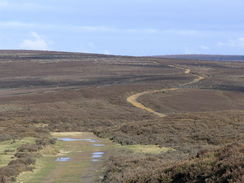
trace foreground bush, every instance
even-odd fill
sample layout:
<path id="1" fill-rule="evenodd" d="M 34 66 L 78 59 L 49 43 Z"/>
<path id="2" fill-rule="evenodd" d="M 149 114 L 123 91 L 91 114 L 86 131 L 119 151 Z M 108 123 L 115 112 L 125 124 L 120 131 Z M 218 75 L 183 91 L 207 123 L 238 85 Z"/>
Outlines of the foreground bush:
<path id="1" fill-rule="evenodd" d="M 21 173 L 25 171 L 31 171 L 33 170 L 33 166 L 36 162 L 36 158 L 40 156 L 38 152 L 46 146 L 50 144 L 54 144 L 55 143 L 55 139 L 50 139 L 46 137 L 47 138 L 43 138 L 37 139 L 35 144 L 24 144 L 19 147 L 14 155 L 16 159 L 14 159 L 7 164 L 9 165 L 0 168 L 0 183 L 6 183 L 15 182 L 17 176 Z"/>
<path id="2" fill-rule="evenodd" d="M 238 141 L 244 142 L 244 135 L 243 131 L 244 121 L 244 112 L 233 111 L 231 112 L 226 112 L 224 115 L 223 112 L 202 113 L 188 114 L 177 114 L 154 120 L 146 120 L 142 121 L 126 122 L 116 125 L 112 125 L 108 127 L 100 127 L 93 130 L 97 136 L 110 139 L 113 141 L 122 145 L 132 145 L 136 144 L 149 145 L 158 145 L 164 147 L 170 147 L 191 155 L 196 155 L 198 151 L 221 145 L 229 144 Z"/>
<path id="3" fill-rule="evenodd" d="M 122 155 L 118 157 L 111 158 L 102 183 L 239 183 L 244 182 L 244 144 L 232 144 L 220 149 L 207 152 L 199 152 L 197 156 L 188 160 L 177 163 L 172 163 L 173 165 L 163 163 L 160 157 L 140 156 L 131 155 L 129 156 Z"/>

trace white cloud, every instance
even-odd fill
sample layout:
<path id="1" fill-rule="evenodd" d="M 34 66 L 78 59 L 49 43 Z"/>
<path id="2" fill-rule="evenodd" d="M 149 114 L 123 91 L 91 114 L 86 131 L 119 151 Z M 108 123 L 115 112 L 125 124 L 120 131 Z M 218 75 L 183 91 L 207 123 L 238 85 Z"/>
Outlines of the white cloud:
<path id="1" fill-rule="evenodd" d="M 65 28 L 65 26 L 61 26 L 50 24 L 46 24 L 32 23 L 17 21 L 0 21 L 0 28 L 4 29 L 4 28 L 8 29 L 15 28 L 19 28 L 36 29 L 43 29 L 47 30 L 54 29 L 60 29 Z"/>
<path id="2" fill-rule="evenodd" d="M 6 8 L 9 4 L 9 2 L 4 0 L 3 0 L 1 1 L 0 2 L 0 8 Z"/>
<path id="3" fill-rule="evenodd" d="M 112 53 L 108 50 L 104 50 L 104 52 L 102 52 L 106 55 L 110 55 Z"/>
<path id="4" fill-rule="evenodd" d="M 30 35 L 31 33 L 31 39 L 26 39 L 21 42 L 20 47 L 21 49 L 36 50 L 47 50 L 49 48 L 48 43 L 42 36 L 35 32 L 31 32 Z"/>
<path id="5" fill-rule="evenodd" d="M 139 29 L 141 28 L 135 29 L 126 29 L 113 27 L 105 26 L 72 26 L 68 28 L 70 28 L 70 29 L 79 31 L 90 32 L 119 32 L 136 33 L 155 33 L 159 31 L 156 29 Z"/>
<path id="6" fill-rule="evenodd" d="M 25 11 L 29 10 L 28 11 L 49 10 L 53 9 L 53 8 L 46 6 L 41 5 L 36 3 L 24 2 L 15 2 L 7 0 L 0 0 L 0 10 L 5 10 L 3 11 L 8 10 L 6 11 L 10 10 L 21 11 Z"/>
<path id="7" fill-rule="evenodd" d="M 19 28 L 46 29 L 44 30 L 51 29 L 55 29 L 71 31 L 86 32 L 117 32 L 136 33 L 156 33 L 160 31 L 161 30 L 151 28 L 141 29 L 140 28 L 136 29 L 129 29 L 119 28 L 107 26 L 89 26 L 69 25 L 63 25 L 45 24 L 29 23 L 25 22 L 13 21 L 0 21 L 0 28 Z"/>
<path id="8" fill-rule="evenodd" d="M 0 21 L 0 28 L 26 28 L 33 29 L 58 30 L 56 29 L 63 30 L 71 31 L 84 32 L 104 32 L 125 33 L 136 33 L 134 34 L 140 33 L 155 34 L 159 33 L 168 34 L 173 34 L 181 36 L 199 36 L 213 34 L 217 33 L 214 31 L 203 30 L 179 29 L 170 29 L 148 28 L 123 28 L 108 26 L 96 26 L 76 25 L 70 25 L 50 24 L 34 23 L 30 22 L 12 21 Z"/>
<path id="9" fill-rule="evenodd" d="M 79 52 L 88 53 L 94 53 L 94 50 L 96 50 L 96 46 L 95 43 L 91 42 L 84 43 L 84 42 L 80 45 L 80 49 L 78 50 Z"/>
<path id="10" fill-rule="evenodd" d="M 239 38 L 239 41 L 243 43 L 244 43 L 244 37 L 240 37 L 242 38 Z"/>
<path id="11" fill-rule="evenodd" d="M 192 30 L 171 30 L 171 32 L 173 32 L 179 35 L 186 36 L 191 36 L 200 35 L 198 34 L 202 33 L 202 31 Z"/>
<path id="12" fill-rule="evenodd" d="M 204 50 L 208 50 L 209 48 L 209 47 L 205 45 L 201 45 L 200 48 L 200 49 Z"/>
<path id="13" fill-rule="evenodd" d="M 150 27 L 148 28 L 124 28 L 109 26 L 97 26 L 75 25 L 71 25 L 51 24 L 35 23 L 31 22 L 11 21 L 0 21 L 0 28 L 26 28 L 33 29 L 54 30 L 65 30 L 69 31 L 86 32 L 105 32 L 126 33 L 142 33 L 155 34 L 159 33 L 164 34 L 172 34 L 182 36 L 186 36 L 190 37 L 195 36 L 199 37 L 200 36 L 206 36 L 218 34 L 224 34 L 224 35 L 229 31 L 220 31 L 206 30 L 184 29 L 163 29 Z M 241 33 L 244 33 L 244 31 L 241 31 Z"/>
<path id="14" fill-rule="evenodd" d="M 188 48 L 185 48 L 183 53 L 186 54 L 200 54 L 201 52 L 200 51 Z"/>
<path id="15" fill-rule="evenodd" d="M 88 42 L 88 47 L 93 49 L 94 48 L 96 47 L 94 43 L 92 42 Z"/>
<path id="16" fill-rule="evenodd" d="M 225 47 L 240 48 L 244 48 L 244 37 L 240 37 L 236 39 L 230 39 L 226 41 L 220 42 L 217 43 L 217 46 L 221 47 Z"/>
<path id="17" fill-rule="evenodd" d="M 37 24 L 33 24 L 21 22 L 13 21 L 7 21 L 3 22 L 0 22 L 0 27 L 5 28 L 13 28 L 17 27 L 19 28 L 26 27 L 31 28 L 29 27 L 34 27 L 38 26 Z"/>
<path id="18" fill-rule="evenodd" d="M 89 32 L 113 32 L 118 30 L 116 29 L 111 27 L 101 26 L 71 26 L 70 28 L 75 30 Z"/>

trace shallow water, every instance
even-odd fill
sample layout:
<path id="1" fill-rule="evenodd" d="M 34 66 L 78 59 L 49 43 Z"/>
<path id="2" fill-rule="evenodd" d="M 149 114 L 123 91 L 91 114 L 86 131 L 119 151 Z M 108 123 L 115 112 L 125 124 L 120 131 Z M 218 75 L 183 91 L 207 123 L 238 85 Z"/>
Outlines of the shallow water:
<path id="1" fill-rule="evenodd" d="M 91 154 L 95 155 L 102 155 L 106 153 L 103 152 L 95 152 Z"/>
<path id="2" fill-rule="evenodd" d="M 93 162 L 100 161 L 99 158 L 102 158 L 105 153 L 103 152 L 94 152 L 93 154 L 92 152 L 92 157 L 93 159 L 92 160 Z"/>
<path id="3" fill-rule="evenodd" d="M 92 157 L 93 158 L 100 158 L 104 156 L 102 155 L 97 155 L 93 154 Z"/>
<path id="4" fill-rule="evenodd" d="M 71 158 L 67 157 L 60 157 L 55 160 L 58 162 L 66 162 L 71 160 Z"/>
<path id="5" fill-rule="evenodd" d="M 57 139 L 63 141 L 68 142 L 77 141 L 81 141 L 83 139 L 79 139 L 69 138 L 59 138 Z"/>
<path id="6" fill-rule="evenodd" d="M 81 141 L 87 141 L 92 143 L 99 142 L 95 139 L 83 139 L 69 138 L 56 138 L 59 140 L 67 142 Z"/>
<path id="7" fill-rule="evenodd" d="M 99 142 L 95 139 L 82 139 L 92 143 Z"/>
<path id="8" fill-rule="evenodd" d="M 98 159 L 93 159 L 90 161 L 94 162 L 98 162 L 102 160 Z"/>
<path id="9" fill-rule="evenodd" d="M 106 145 L 104 144 L 93 144 L 93 146 L 98 147 L 102 147 Z"/>

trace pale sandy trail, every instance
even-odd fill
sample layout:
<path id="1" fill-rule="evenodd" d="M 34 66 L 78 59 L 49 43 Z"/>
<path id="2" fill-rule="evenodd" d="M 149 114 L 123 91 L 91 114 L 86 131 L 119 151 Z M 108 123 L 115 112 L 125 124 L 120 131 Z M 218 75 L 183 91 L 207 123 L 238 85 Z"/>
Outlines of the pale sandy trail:
<path id="1" fill-rule="evenodd" d="M 184 73 L 187 74 L 188 74 L 192 71 L 190 69 L 186 69 Z"/>
<path id="2" fill-rule="evenodd" d="M 155 111 L 151 108 L 147 107 L 141 103 L 137 101 L 138 98 L 144 95 L 155 93 L 157 93 L 169 91 L 173 91 L 179 89 L 177 88 L 169 88 L 169 89 L 153 90 L 143 92 L 132 95 L 127 98 L 127 102 L 131 103 L 132 105 L 136 107 L 147 111 L 156 115 L 160 117 L 164 117 L 168 115 L 158 112 Z"/>
<path id="3" fill-rule="evenodd" d="M 174 91 L 180 89 L 178 88 L 169 88 L 167 89 L 153 90 L 141 92 L 130 96 L 127 98 L 127 102 L 128 102 L 134 106 L 138 108 L 149 112 L 160 117 L 166 117 L 167 115 L 163 113 L 157 112 L 151 108 L 149 107 L 147 107 L 141 103 L 137 101 L 138 98 L 144 95 L 150 94 L 163 92 L 170 91 Z M 196 83 L 206 78 L 203 78 L 205 77 L 196 74 L 192 74 L 190 69 L 188 68 L 183 68 L 178 66 L 172 65 L 168 65 L 171 67 L 173 67 L 184 70 L 184 73 L 187 74 L 191 74 L 195 76 L 196 76 L 196 78 L 190 82 L 181 85 L 179 86 L 184 86 Z"/>

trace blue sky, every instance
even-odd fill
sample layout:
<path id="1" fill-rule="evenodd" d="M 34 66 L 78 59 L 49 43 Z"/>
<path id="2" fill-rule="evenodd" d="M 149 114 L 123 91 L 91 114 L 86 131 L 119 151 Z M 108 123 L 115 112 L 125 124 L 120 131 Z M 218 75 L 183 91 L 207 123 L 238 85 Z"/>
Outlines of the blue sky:
<path id="1" fill-rule="evenodd" d="M 127 55 L 153 55 L 176 54 L 244 54 L 244 0 L 138 0 L 31 0 L 0 0 L 0 49 L 29 49 L 46 50 L 69 51 Z"/>

